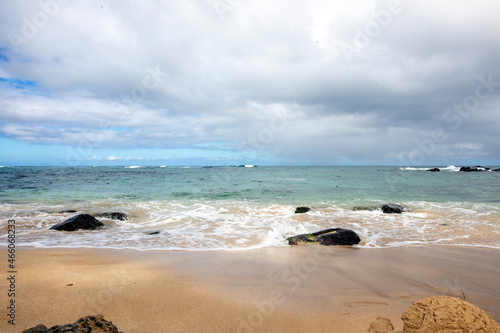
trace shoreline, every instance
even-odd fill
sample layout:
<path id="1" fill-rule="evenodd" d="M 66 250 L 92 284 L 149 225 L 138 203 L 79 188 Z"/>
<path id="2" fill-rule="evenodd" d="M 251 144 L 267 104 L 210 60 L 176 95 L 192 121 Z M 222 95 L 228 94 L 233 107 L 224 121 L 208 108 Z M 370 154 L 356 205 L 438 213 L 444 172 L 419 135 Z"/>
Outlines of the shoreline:
<path id="1" fill-rule="evenodd" d="M 481 308 L 496 321 L 500 321 L 500 286 L 497 281 L 500 271 L 500 249 L 447 246 L 413 246 L 375 249 L 315 246 L 281 247 L 244 251 L 199 252 L 56 248 L 52 249 L 18 248 L 17 256 L 18 266 L 16 326 L 8 325 L 4 311 L 1 331 L 18 332 L 41 323 L 48 327 L 73 322 L 82 316 L 102 314 L 124 332 L 262 332 L 340 331 L 345 332 L 367 332 L 371 323 L 382 317 L 390 320 L 396 333 L 402 331 L 401 315 L 415 300 L 434 295 L 443 295 L 461 298 Z M 3 304 L 8 301 L 5 294 Z"/>

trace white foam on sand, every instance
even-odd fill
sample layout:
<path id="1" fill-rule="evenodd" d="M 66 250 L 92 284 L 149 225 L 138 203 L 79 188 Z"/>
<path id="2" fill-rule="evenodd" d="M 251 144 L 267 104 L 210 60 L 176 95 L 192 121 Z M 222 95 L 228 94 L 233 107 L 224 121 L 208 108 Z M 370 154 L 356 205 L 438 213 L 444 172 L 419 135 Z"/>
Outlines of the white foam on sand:
<path id="1" fill-rule="evenodd" d="M 500 204 L 495 204 L 406 202 L 412 211 L 401 214 L 385 214 L 381 211 L 354 211 L 346 204 L 325 203 L 304 214 L 294 214 L 295 206 L 287 205 L 267 205 L 238 201 L 156 201 L 135 203 L 114 201 L 107 202 L 83 203 L 70 208 L 78 209 L 78 213 L 56 213 L 68 208 L 59 205 L 45 206 L 38 204 L 0 204 L 1 220 L 16 219 L 16 225 L 22 232 L 18 238 L 18 246 L 51 247 L 124 248 L 142 250 L 173 250 L 196 251 L 245 250 L 276 246 L 288 246 L 286 238 L 297 234 L 310 233 L 329 228 L 347 228 L 355 231 L 361 238 L 360 247 L 390 247 L 414 244 L 464 245 L 500 248 Z M 122 211 L 130 215 L 132 219 L 123 221 L 98 218 L 107 226 L 101 230 L 68 232 L 50 231 L 50 227 L 80 213 L 95 213 L 105 211 Z M 7 238 L 6 225 L 2 222 L 0 238 Z M 86 211 L 87 207 L 93 207 L 93 211 Z"/>

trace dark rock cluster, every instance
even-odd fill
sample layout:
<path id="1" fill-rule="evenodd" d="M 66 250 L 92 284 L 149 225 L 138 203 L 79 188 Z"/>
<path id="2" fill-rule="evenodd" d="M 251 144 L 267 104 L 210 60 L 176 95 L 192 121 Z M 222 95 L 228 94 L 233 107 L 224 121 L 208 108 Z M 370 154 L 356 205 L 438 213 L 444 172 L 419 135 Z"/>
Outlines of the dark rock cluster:
<path id="1" fill-rule="evenodd" d="M 392 203 L 389 203 L 378 206 L 368 205 L 355 206 L 352 211 L 375 211 L 379 209 L 381 209 L 384 213 L 389 214 L 400 214 L 404 212 L 407 212 L 408 210 L 407 208 L 399 204 Z"/>
<path id="2" fill-rule="evenodd" d="M 496 169 L 493 169 L 486 167 L 478 165 L 479 166 L 469 167 L 470 166 L 465 167 L 461 167 L 459 171 L 464 172 L 479 172 L 490 171 L 499 172 L 500 170 L 500 168 Z"/>
<path id="3" fill-rule="evenodd" d="M 96 316 L 89 316 L 81 318 L 72 324 L 58 325 L 48 328 L 44 325 L 40 324 L 36 326 L 29 329 L 23 331 L 22 333 L 122 333 L 124 332 L 119 332 L 118 328 L 110 321 L 105 320 L 101 314 Z"/>

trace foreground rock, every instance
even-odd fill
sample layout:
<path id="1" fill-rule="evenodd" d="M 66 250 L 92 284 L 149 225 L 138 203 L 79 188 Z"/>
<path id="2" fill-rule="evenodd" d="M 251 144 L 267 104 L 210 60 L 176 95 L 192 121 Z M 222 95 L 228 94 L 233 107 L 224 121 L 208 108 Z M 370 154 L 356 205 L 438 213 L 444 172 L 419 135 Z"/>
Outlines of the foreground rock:
<path id="1" fill-rule="evenodd" d="M 304 234 L 291 237 L 287 239 L 290 245 L 297 245 L 307 243 L 315 243 L 323 245 L 354 245 L 360 243 L 360 238 L 354 231 L 347 229 L 337 228 L 329 229 L 310 234 Z"/>
<path id="2" fill-rule="evenodd" d="M 460 299 L 446 296 L 434 296 L 414 302 L 402 315 L 402 319 L 404 323 L 403 329 L 403 333 L 431 332 L 435 333 L 464 332 L 477 332 L 500 333 L 500 326 L 489 316 L 481 309 L 467 302 Z"/>
<path id="3" fill-rule="evenodd" d="M 297 207 L 295 211 L 295 214 L 304 213 L 305 213 L 311 210 L 311 208 L 307 207 Z"/>
<path id="4" fill-rule="evenodd" d="M 73 324 L 59 325 L 54 326 L 49 328 L 41 324 L 29 329 L 23 331 L 22 333 L 90 333 L 120 333 L 115 325 L 110 321 L 105 320 L 101 314 L 96 316 L 88 316 L 80 319 Z"/>
<path id="5" fill-rule="evenodd" d="M 387 204 L 385 204 L 380 207 L 384 213 L 391 214 L 400 214 L 403 212 L 407 211 L 405 207 L 399 204 L 389 203 Z"/>
<path id="6" fill-rule="evenodd" d="M 102 213 L 95 214 L 92 216 L 97 217 L 99 217 L 118 220 L 124 221 L 125 220 L 129 220 L 129 216 L 127 214 L 120 212 L 104 212 Z"/>
<path id="7" fill-rule="evenodd" d="M 87 230 L 93 230 L 98 228 L 104 226 L 104 224 L 96 219 L 96 218 L 90 215 L 86 214 L 80 214 L 70 218 L 63 222 L 53 226 L 49 229 L 63 231 L 74 231 L 82 229 Z"/>

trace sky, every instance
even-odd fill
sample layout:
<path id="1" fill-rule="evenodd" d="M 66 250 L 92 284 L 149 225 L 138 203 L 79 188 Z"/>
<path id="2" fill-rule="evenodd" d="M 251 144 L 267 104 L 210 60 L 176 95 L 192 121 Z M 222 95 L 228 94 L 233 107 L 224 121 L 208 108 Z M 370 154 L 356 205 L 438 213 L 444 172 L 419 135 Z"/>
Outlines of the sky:
<path id="1" fill-rule="evenodd" d="M 432 166 L 461 165 L 500 165 L 500 1 L 424 0 L 354 1 L 326 0 L 171 0 L 167 1 L 129 0 L 58 0 L 12 1 L 0 0 L 0 165 L 85 166 L 90 165 L 381 165 Z"/>

